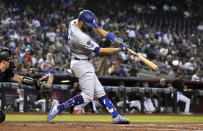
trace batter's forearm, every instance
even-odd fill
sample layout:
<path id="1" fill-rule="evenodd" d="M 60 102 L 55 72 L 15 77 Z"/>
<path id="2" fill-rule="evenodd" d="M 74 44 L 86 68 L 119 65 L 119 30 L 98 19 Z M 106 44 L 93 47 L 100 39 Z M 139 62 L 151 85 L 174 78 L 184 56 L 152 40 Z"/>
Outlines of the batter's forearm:
<path id="1" fill-rule="evenodd" d="M 100 53 L 110 54 L 118 52 L 120 49 L 118 48 L 100 48 L 99 54 Z"/>
<path id="2" fill-rule="evenodd" d="M 96 33 L 97 33 L 101 36 L 105 38 L 109 39 L 113 41 L 117 40 L 118 38 L 114 35 L 100 28 L 95 28 Z"/>
<path id="3" fill-rule="evenodd" d="M 114 42 L 119 46 L 123 46 L 124 43 L 122 39 L 117 37 L 114 35 L 100 28 L 95 28 L 95 32 L 101 36 L 108 39 L 112 40 Z"/>
<path id="4" fill-rule="evenodd" d="M 106 37 L 108 33 L 108 32 L 100 28 L 95 28 L 96 33 L 97 33 L 101 36 L 105 38 L 106 38 Z"/>

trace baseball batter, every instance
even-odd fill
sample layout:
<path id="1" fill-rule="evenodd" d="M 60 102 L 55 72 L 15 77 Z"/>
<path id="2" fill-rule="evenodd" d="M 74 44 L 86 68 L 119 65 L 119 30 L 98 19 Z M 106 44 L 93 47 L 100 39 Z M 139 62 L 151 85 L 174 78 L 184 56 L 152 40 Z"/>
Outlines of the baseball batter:
<path id="1" fill-rule="evenodd" d="M 122 115 L 120 115 L 112 103 L 107 97 L 103 87 L 99 81 L 95 73 L 93 65 L 90 61 L 92 53 L 109 53 L 109 54 L 118 52 L 121 49 L 126 49 L 127 45 L 123 43 L 123 41 L 112 34 L 105 31 L 99 27 L 95 24 L 96 17 L 95 16 L 91 11 L 85 10 L 81 12 L 80 13 L 78 17 L 78 18 L 70 22 L 69 27 L 69 45 L 71 52 L 71 69 L 75 76 L 79 79 L 79 83 L 82 91 L 81 94 L 77 95 L 61 104 L 57 105 L 59 104 L 53 103 L 53 104 L 47 119 L 49 123 L 57 114 L 59 114 L 65 109 L 84 103 L 92 101 L 95 95 L 102 106 L 103 105 L 111 114 L 113 119 L 111 123 L 120 124 L 128 124 L 129 120 L 125 119 Z M 100 47 L 87 33 L 92 30 L 93 30 L 102 36 L 115 42 L 118 43 L 121 48 L 100 48 Z"/>

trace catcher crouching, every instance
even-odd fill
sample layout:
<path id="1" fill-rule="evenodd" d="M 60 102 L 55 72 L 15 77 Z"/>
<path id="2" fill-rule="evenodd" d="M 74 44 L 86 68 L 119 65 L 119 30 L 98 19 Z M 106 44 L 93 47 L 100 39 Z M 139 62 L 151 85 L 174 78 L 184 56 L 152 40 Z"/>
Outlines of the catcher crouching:
<path id="1" fill-rule="evenodd" d="M 44 90 L 50 91 L 51 89 L 52 83 L 54 78 L 53 75 L 49 74 L 43 76 L 39 79 L 34 79 L 30 77 L 18 75 L 19 74 L 14 74 L 15 65 L 14 62 L 16 59 L 15 52 L 5 47 L 1 48 L 0 49 L 0 82 L 5 82 L 9 81 L 14 82 L 25 84 L 32 85 L 37 88 L 46 91 Z"/>

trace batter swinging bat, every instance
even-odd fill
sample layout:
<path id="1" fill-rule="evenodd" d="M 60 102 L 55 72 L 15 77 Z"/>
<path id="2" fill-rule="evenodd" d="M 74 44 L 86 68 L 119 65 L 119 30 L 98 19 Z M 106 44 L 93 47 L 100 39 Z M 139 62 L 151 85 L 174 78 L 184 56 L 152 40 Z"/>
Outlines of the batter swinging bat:
<path id="1" fill-rule="evenodd" d="M 147 59 L 139 55 L 132 50 L 128 48 L 127 48 L 129 52 L 136 56 L 137 57 L 146 64 L 150 67 L 155 70 L 158 70 L 158 66 L 153 63 Z"/>
<path id="2" fill-rule="evenodd" d="M 139 55 L 132 50 L 128 48 L 127 48 L 129 52 L 130 52 L 134 55 L 136 56 L 142 61 L 153 69 L 155 70 L 159 69 L 157 68 L 159 67 L 150 61 Z M 104 30 L 99 28 L 95 28 L 96 33 L 99 33 L 101 36 L 106 37 L 108 32 Z"/>

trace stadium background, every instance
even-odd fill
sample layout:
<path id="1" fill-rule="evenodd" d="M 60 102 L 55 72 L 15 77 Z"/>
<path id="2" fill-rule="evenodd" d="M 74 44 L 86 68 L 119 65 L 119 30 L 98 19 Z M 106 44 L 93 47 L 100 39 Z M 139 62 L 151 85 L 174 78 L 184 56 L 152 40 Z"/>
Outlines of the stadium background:
<path id="1" fill-rule="evenodd" d="M 99 62 L 104 56 L 93 56 L 92 61 L 95 67 L 96 72 L 104 86 L 118 86 L 119 81 L 123 81 L 126 87 L 142 87 L 142 83 L 147 81 L 152 89 L 158 83 L 161 78 L 165 78 L 168 84 L 174 79 L 176 73 L 180 71 L 184 72 L 185 84 L 194 91 L 199 91 L 198 99 L 196 101 L 196 113 L 203 113 L 203 99 L 202 95 L 203 79 L 203 31 L 202 0 L 137 0 L 95 0 L 32 0 L 0 0 L 0 47 L 8 47 L 16 51 L 20 61 L 16 63 L 16 73 L 27 75 L 34 74 L 35 77 L 39 77 L 46 73 L 53 73 L 56 77 L 54 83 L 57 87 L 52 91 L 52 96 L 62 102 L 69 97 L 64 91 L 67 85 L 71 85 L 78 80 L 71 75 L 70 67 L 70 51 L 67 45 L 68 29 L 68 24 L 72 19 L 76 18 L 81 10 L 87 9 L 92 11 L 96 14 L 98 25 L 120 37 L 134 50 L 143 56 L 147 58 L 159 66 L 159 71 L 153 71 L 138 59 L 134 57 L 127 52 L 121 52 L 112 56 L 105 56 L 107 58 L 104 63 L 106 68 L 99 67 Z M 8 88 L 5 93 L 6 99 L 5 106 L 14 103 L 14 98 L 19 97 L 15 89 L 19 87 L 12 84 L 6 83 Z M 95 40 L 104 47 L 110 46 L 108 42 L 106 43 L 101 39 L 97 35 Z M 27 95 L 35 96 L 36 92 L 32 89 L 28 89 Z M 192 80 L 192 76 L 196 74 L 200 81 Z M 71 80 L 67 83 L 62 83 L 63 80 Z M 187 96 L 193 98 L 192 93 Z M 4 90 L 1 87 L 1 92 Z"/>

